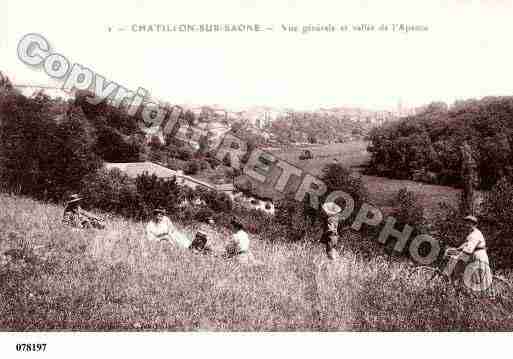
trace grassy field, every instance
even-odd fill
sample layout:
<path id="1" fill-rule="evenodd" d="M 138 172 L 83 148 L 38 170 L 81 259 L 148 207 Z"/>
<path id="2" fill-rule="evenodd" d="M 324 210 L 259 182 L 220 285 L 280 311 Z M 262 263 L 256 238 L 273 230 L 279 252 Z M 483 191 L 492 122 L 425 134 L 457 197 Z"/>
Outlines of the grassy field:
<path id="1" fill-rule="evenodd" d="M 508 316 L 495 312 L 475 301 L 456 302 L 442 290 L 430 292 L 419 278 L 407 279 L 412 264 L 378 255 L 371 259 L 365 259 L 356 251 L 345 250 L 338 261 L 328 263 L 319 247 L 311 244 L 289 244 L 252 237 L 251 249 L 261 265 L 245 265 L 212 256 L 196 255 L 167 243 L 147 243 L 143 237 L 143 224 L 112 218 L 108 220 L 108 228 L 103 231 L 86 231 L 74 230 L 60 224 L 62 208 L 8 195 L 0 196 L 0 330 L 178 330 L 195 331 L 228 330 L 233 331 L 256 330 L 462 330 L 513 329 L 513 320 Z M 218 228 L 219 236 L 213 239 L 214 248 L 223 247 L 227 234 L 224 229 Z M 181 228 L 190 234 L 193 228 Z"/>
<path id="2" fill-rule="evenodd" d="M 362 141 L 355 141 L 353 142 L 325 145 L 314 145 L 305 147 L 275 150 L 270 152 L 274 154 L 279 158 L 285 160 L 294 165 L 316 176 L 320 176 L 323 168 L 327 164 L 332 163 L 335 158 L 339 163 L 347 167 L 357 169 L 368 162 L 370 155 L 367 151 L 368 142 Z M 443 202 L 453 205 L 457 205 L 460 190 L 451 187 L 431 185 L 407 180 L 398 180 L 372 176 L 363 175 L 362 179 L 369 192 L 371 202 L 381 207 L 391 205 L 391 201 L 401 188 L 406 188 L 416 194 L 420 204 L 425 208 L 427 217 L 432 217 L 434 211 L 438 210 L 438 203 Z M 299 156 L 305 149 L 309 149 L 312 153 L 314 159 L 308 160 L 299 160 Z"/>
<path id="3" fill-rule="evenodd" d="M 353 142 L 329 144 L 330 145 L 314 145 L 299 147 L 291 147 L 286 149 L 270 150 L 269 152 L 275 155 L 279 158 L 305 170 L 314 175 L 319 175 L 326 164 L 332 163 L 335 158 L 341 163 L 349 167 L 360 166 L 364 164 L 369 160 L 370 156 L 367 150 L 368 143 L 364 141 L 353 141 Z M 309 150 L 312 154 L 313 158 L 309 160 L 300 160 L 299 157 L 305 150 Z"/>

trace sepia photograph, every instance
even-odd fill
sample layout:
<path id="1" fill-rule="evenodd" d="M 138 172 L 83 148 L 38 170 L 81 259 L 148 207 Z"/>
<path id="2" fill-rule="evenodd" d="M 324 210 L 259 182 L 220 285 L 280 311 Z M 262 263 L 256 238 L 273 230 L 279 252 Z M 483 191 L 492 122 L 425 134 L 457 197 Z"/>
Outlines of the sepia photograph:
<path id="1" fill-rule="evenodd" d="M 154 343 L 179 341 L 199 350 L 210 356 L 209 343 L 225 340 L 241 345 L 231 355 L 269 347 L 248 343 L 265 337 L 277 346 L 295 348 L 300 356 L 337 355 L 336 343 L 359 342 L 379 356 L 383 332 L 405 339 L 440 331 L 471 346 L 483 337 L 467 336 L 470 332 L 508 332 L 513 330 L 513 51 L 511 47 L 513 0 L 404 1 L 206 0 L 49 1 L 7 0 L 0 5 L 0 353 L 39 352 L 50 356 L 79 338 L 84 355 L 109 337 L 127 343 L 148 340 Z"/>

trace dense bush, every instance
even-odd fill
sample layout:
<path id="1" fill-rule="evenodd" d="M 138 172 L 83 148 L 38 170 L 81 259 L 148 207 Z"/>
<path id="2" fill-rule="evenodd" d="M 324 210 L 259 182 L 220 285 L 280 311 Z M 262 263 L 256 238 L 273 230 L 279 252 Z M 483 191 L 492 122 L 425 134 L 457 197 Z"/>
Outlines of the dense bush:
<path id="1" fill-rule="evenodd" d="M 513 184 L 506 179 L 502 179 L 495 185 L 485 198 L 484 205 L 484 210 L 485 214 L 482 219 L 482 226 L 487 236 L 487 246 L 490 247 L 489 254 L 492 259 L 492 264 L 497 268 L 511 268 L 513 264 Z"/>
<path id="2" fill-rule="evenodd" d="M 348 169 L 337 163 L 332 163 L 324 166 L 321 177 L 327 187 L 327 195 L 336 191 L 342 191 L 350 195 L 354 201 L 355 205 L 355 209 L 358 209 L 368 200 L 368 192 L 360 176 L 353 173 Z M 341 198 L 334 201 L 344 209 L 346 205 Z M 349 220 L 353 220 L 357 212 L 356 210 L 355 210 Z"/>
<path id="3" fill-rule="evenodd" d="M 212 190 L 208 190 L 201 188 L 196 189 L 196 193 L 200 199 L 204 201 L 207 206 L 216 212 L 230 212 L 232 209 L 232 202 L 229 196 L 225 193 L 219 192 Z"/>
<path id="4" fill-rule="evenodd" d="M 178 206 L 178 202 L 181 197 L 181 189 L 177 184 L 175 179 L 168 179 L 158 178 L 155 174 L 151 175 L 146 173 L 137 177 L 135 181 L 137 192 L 143 200 L 145 211 L 148 216 L 152 209 L 158 207 L 166 209 L 168 213 L 174 213 Z"/>
<path id="5" fill-rule="evenodd" d="M 281 225 L 288 227 L 294 227 L 294 220 L 296 216 L 300 210 L 300 206 L 299 205 L 292 196 L 286 196 L 286 197 L 276 202 L 275 207 L 275 222 Z"/>
<path id="6" fill-rule="evenodd" d="M 415 229 L 415 234 L 426 231 L 426 221 L 423 207 L 419 205 L 418 200 L 414 193 L 402 187 L 398 192 L 394 200 L 395 209 L 392 214 L 397 221 L 397 223 L 403 225 L 407 224 L 411 226 Z"/>
<path id="7" fill-rule="evenodd" d="M 84 203 L 89 207 L 120 215 L 127 217 L 138 218 L 144 218 L 146 210 L 143 199 L 138 192 L 136 184 L 128 176 L 117 169 L 108 171 L 103 169 L 97 172 L 85 176 L 82 182 L 82 189 L 81 193 L 85 199 Z"/>
<path id="8" fill-rule="evenodd" d="M 175 213 L 180 195 L 180 189 L 174 180 L 167 180 L 158 178 L 154 175 L 143 174 L 135 179 L 135 181 L 116 169 L 108 171 L 102 169 L 96 173 L 86 176 L 82 182 L 83 188 L 82 193 L 86 198 L 85 202 L 88 206 L 120 215 L 131 218 L 140 219 L 148 219 L 153 209 L 159 207 L 165 208 L 170 213 Z"/>
<path id="9" fill-rule="evenodd" d="M 504 234 L 513 235 L 513 183 L 503 178 L 487 194 L 484 203 L 484 210 L 486 214 L 486 219 L 504 233 Z"/>
<path id="10" fill-rule="evenodd" d="M 184 168 L 184 173 L 187 175 L 194 175 L 198 173 L 200 169 L 200 167 L 196 160 L 189 160 L 191 161 L 187 162 Z"/>
<path id="11" fill-rule="evenodd" d="M 464 238 L 466 231 L 465 226 L 461 218 L 465 215 L 460 208 L 462 206 L 453 206 L 446 203 L 440 203 L 439 206 L 440 207 L 433 221 L 433 229 L 432 233 L 440 242 L 453 247 L 459 246 Z"/>
<path id="12" fill-rule="evenodd" d="M 276 202 L 275 207 L 275 215 L 272 219 L 273 232 L 275 236 L 280 236 L 286 238 L 290 241 L 299 241 L 304 239 L 307 231 L 311 228 L 312 224 L 305 212 L 310 210 L 311 206 L 304 207 L 302 202 L 297 202 L 292 196 L 286 196 L 286 197 Z M 318 216 L 319 211 L 316 211 L 316 216 Z"/>
<path id="13" fill-rule="evenodd" d="M 218 167 L 221 163 L 219 160 L 209 153 L 208 153 L 205 159 L 210 165 L 210 167 L 214 169 Z"/>

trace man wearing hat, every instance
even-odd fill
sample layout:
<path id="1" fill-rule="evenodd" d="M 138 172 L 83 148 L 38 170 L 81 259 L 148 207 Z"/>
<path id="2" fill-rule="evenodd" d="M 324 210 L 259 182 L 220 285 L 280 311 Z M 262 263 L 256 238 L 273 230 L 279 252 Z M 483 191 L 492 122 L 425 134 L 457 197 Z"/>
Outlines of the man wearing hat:
<path id="1" fill-rule="evenodd" d="M 489 261 L 486 249 L 486 245 L 484 237 L 481 231 L 477 227 L 478 221 L 476 217 L 472 215 L 469 215 L 463 218 L 469 233 L 466 238 L 464 243 L 458 247 L 458 250 L 462 252 L 460 256 L 470 257 L 469 263 L 475 266 L 471 273 L 471 278 L 467 279 L 471 281 L 473 289 L 484 290 L 490 286 L 492 279 L 491 271 L 489 265 Z"/>
<path id="2" fill-rule="evenodd" d="M 93 227 L 100 228 L 104 228 L 103 220 L 93 215 L 82 209 L 80 204 L 83 199 L 77 194 L 72 194 L 69 199 L 65 206 L 62 222 L 65 224 L 78 228 L 88 228 Z"/>
<path id="3" fill-rule="evenodd" d="M 339 240 L 338 231 L 339 220 L 339 215 L 342 209 L 336 203 L 332 202 L 327 202 L 322 205 L 322 210 L 324 214 L 323 219 L 323 234 L 321 238 L 321 242 L 326 246 L 326 253 L 329 259 L 335 259 L 338 255 L 335 248 Z"/>

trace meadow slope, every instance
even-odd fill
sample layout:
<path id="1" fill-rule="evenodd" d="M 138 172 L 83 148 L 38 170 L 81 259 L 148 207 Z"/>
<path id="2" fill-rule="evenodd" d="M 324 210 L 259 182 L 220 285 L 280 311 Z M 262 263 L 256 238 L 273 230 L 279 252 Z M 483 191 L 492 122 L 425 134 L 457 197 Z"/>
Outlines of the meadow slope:
<path id="1" fill-rule="evenodd" d="M 507 315 L 497 313 L 473 301 L 456 302 L 442 292 L 427 291 L 422 280 L 406 277 L 413 265 L 405 261 L 378 256 L 367 260 L 354 251 L 345 250 L 338 262 L 328 263 L 318 245 L 293 243 L 274 243 L 269 239 L 251 238 L 254 256 L 264 263 L 259 266 L 248 266 L 210 256 L 197 255 L 176 248 L 168 243 L 147 243 L 143 237 L 143 224 L 110 217 L 106 231 L 79 231 L 64 226 L 59 222 L 63 207 L 36 202 L 30 199 L 0 194 L 0 330 L 228 330 L 232 331 L 263 330 L 272 331 L 309 330 L 464 330 L 513 329 L 513 322 Z M 227 234 L 219 228 L 219 238 L 214 239 L 215 245 L 222 246 Z M 190 233 L 191 228 L 181 228 Z"/>

